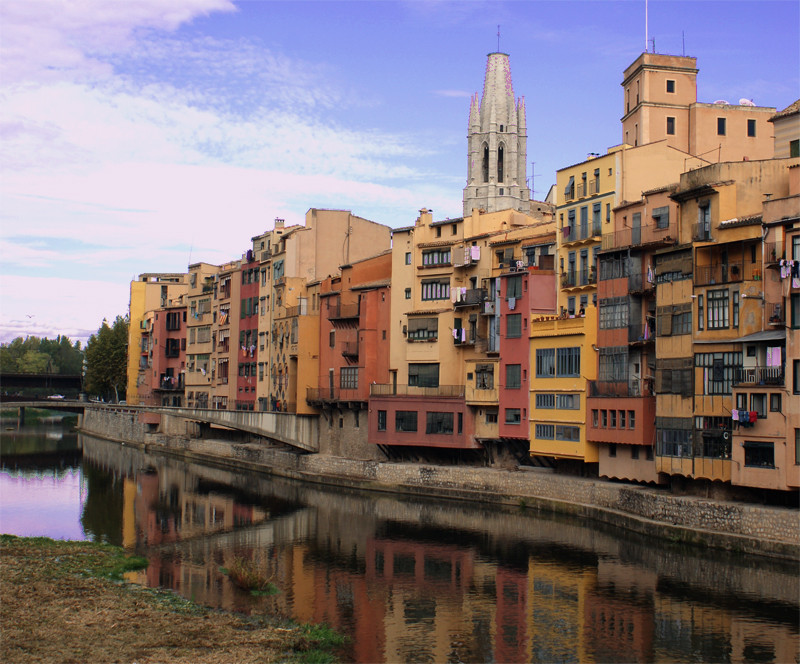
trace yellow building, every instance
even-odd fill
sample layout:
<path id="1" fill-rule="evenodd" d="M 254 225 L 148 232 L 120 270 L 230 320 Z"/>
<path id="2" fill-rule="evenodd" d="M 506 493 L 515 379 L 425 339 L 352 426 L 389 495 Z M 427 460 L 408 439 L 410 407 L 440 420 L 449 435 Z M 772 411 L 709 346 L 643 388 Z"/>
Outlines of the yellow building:
<path id="1" fill-rule="evenodd" d="M 147 329 L 146 318 L 149 312 L 161 307 L 169 306 L 178 302 L 181 296 L 187 293 L 186 275 L 178 273 L 146 273 L 140 275 L 130 286 L 128 351 L 127 362 L 127 381 L 126 400 L 131 404 L 139 404 L 139 394 L 138 390 L 140 370 L 147 368 L 147 349 L 142 348 L 142 331 Z"/>
<path id="2" fill-rule="evenodd" d="M 220 267 L 201 262 L 190 265 L 188 275 L 188 302 L 185 389 L 187 408 L 210 408 L 213 386 L 211 356 L 213 347 L 212 338 L 212 304 L 215 280 Z"/>

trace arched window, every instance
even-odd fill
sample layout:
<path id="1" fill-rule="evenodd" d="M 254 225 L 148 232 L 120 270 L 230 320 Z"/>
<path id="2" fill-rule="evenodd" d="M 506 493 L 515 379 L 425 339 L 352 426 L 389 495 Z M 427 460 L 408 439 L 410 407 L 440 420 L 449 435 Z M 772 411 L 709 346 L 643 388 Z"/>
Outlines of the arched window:
<path id="1" fill-rule="evenodd" d="M 497 172 L 498 182 L 504 182 L 504 148 L 501 144 L 498 149 L 497 168 Z"/>
<path id="2" fill-rule="evenodd" d="M 489 170 L 489 152 L 488 145 L 484 144 L 483 148 L 482 167 L 482 172 L 483 182 L 488 182 Z"/>

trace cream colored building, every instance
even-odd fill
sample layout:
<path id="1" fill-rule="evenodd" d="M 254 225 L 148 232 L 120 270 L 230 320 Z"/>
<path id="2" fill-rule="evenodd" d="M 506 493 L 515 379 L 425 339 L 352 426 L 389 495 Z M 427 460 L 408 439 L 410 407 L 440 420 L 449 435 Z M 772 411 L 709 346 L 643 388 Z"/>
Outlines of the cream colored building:
<path id="1" fill-rule="evenodd" d="M 211 356 L 213 348 L 212 337 L 212 307 L 215 280 L 218 276 L 219 267 L 202 262 L 190 265 L 188 273 L 188 294 L 186 362 L 185 384 L 186 404 L 188 408 L 210 408 L 214 384 L 212 377 L 212 369 Z"/>

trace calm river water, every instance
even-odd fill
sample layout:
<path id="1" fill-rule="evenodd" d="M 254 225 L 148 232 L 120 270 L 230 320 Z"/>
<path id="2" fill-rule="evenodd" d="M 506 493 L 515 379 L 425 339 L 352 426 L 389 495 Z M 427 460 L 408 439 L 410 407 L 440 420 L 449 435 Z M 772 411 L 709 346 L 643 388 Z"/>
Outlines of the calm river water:
<path id="1" fill-rule="evenodd" d="M 537 515 L 532 510 L 484 508 L 464 504 L 332 490 L 280 479 L 185 463 L 51 427 L 1 432 L 0 530 L 16 534 L 109 541 L 147 555 L 151 566 L 135 580 L 147 585 L 166 587 L 206 605 L 246 612 L 270 612 L 302 621 L 325 622 L 351 637 L 348 662 L 798 662 L 800 649 L 800 583 L 797 566 L 654 542 L 590 522 Z M 255 598 L 237 589 L 220 570 L 237 558 L 253 559 L 280 590 L 278 595 Z"/>

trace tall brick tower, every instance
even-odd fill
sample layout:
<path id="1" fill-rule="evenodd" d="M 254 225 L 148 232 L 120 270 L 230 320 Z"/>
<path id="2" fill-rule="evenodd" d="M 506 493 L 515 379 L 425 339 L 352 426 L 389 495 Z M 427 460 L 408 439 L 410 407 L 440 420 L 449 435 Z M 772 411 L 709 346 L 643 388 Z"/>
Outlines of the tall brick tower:
<path id="1" fill-rule="evenodd" d="M 463 197 L 463 212 L 465 216 L 472 214 L 473 207 L 491 212 L 512 209 L 528 213 L 530 209 L 530 191 L 526 182 L 527 139 L 525 105 L 524 98 L 515 99 L 512 83 L 509 58 L 508 54 L 497 52 L 488 54 L 483 94 L 479 102 L 477 92 L 471 99 L 468 134 L 468 175 Z"/>

